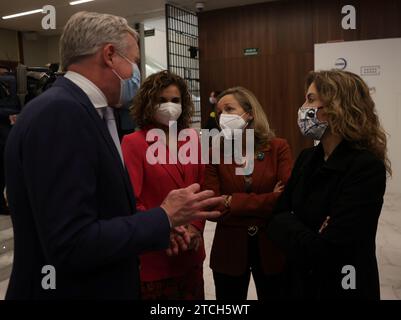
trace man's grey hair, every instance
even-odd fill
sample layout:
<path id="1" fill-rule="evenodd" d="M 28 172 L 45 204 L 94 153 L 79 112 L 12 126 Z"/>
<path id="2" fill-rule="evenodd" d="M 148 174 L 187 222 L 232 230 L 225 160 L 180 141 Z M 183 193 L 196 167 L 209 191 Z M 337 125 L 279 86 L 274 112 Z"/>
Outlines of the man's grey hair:
<path id="1" fill-rule="evenodd" d="M 60 39 L 60 57 L 63 70 L 67 70 L 68 66 L 77 62 L 84 57 L 89 56 L 94 54 L 106 44 L 113 44 L 119 52 L 126 53 L 127 42 L 125 38 L 127 34 L 131 34 L 138 41 L 138 35 L 136 31 L 129 26 L 126 19 L 118 16 L 93 12 L 86 12 L 82 11 L 75 14 L 70 18 L 64 28 L 63 33 Z"/>

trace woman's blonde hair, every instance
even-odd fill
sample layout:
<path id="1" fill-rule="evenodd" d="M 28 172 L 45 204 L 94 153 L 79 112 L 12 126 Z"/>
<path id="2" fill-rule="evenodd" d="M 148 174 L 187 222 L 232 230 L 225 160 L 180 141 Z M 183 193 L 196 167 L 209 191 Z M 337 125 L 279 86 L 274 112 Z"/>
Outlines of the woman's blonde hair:
<path id="1" fill-rule="evenodd" d="M 217 104 L 220 100 L 220 99 L 227 95 L 233 95 L 245 112 L 249 113 L 253 118 L 253 119 L 249 124 L 247 128 L 254 129 L 255 143 L 255 150 L 259 151 L 260 150 L 268 147 L 270 142 L 275 136 L 274 132 L 270 127 L 267 116 L 259 102 L 254 94 L 250 91 L 242 87 L 234 87 L 228 89 L 224 91 L 219 95 L 217 99 Z"/>
<path id="2" fill-rule="evenodd" d="M 335 134 L 350 142 L 355 148 L 367 150 L 371 152 L 383 162 L 389 175 L 391 175 L 391 165 L 387 155 L 387 141 L 386 134 L 381 125 L 375 109 L 375 104 L 371 97 L 369 89 L 367 85 L 362 78 L 355 74 L 350 72 L 337 70 L 310 72 L 306 81 L 306 91 L 313 82 L 323 103 L 325 113 L 327 114 L 329 126 L 333 134 Z"/>

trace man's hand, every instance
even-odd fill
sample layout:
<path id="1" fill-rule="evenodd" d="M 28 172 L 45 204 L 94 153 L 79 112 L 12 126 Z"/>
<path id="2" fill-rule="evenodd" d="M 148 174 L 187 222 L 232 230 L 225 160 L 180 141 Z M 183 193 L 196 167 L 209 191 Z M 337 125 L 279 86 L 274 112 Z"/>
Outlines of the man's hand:
<path id="1" fill-rule="evenodd" d="M 17 120 L 17 116 L 19 115 L 15 114 L 13 115 L 9 115 L 9 120 L 11 125 L 14 125 L 15 124 Z"/>
<path id="2" fill-rule="evenodd" d="M 170 236 L 170 246 L 166 251 L 167 255 L 170 256 L 177 255 L 182 251 L 184 251 L 188 250 L 189 245 L 191 241 L 190 236 L 185 226 L 179 226 L 181 227 L 176 227 L 171 231 Z"/>
<path id="3" fill-rule="evenodd" d="M 221 211 L 206 211 L 209 209 L 224 203 L 224 199 L 221 197 L 213 197 L 214 192 L 210 190 L 200 192 L 200 184 L 192 184 L 186 188 L 174 190 L 169 193 L 161 205 L 161 206 L 165 211 L 173 228 L 179 226 L 187 224 L 194 220 L 209 219 L 217 218 L 221 215 Z"/>
<path id="4" fill-rule="evenodd" d="M 191 225 L 186 226 L 188 227 L 182 227 L 184 226 L 174 228 L 170 235 L 170 247 L 166 250 L 167 256 L 175 256 L 179 254 L 188 250 L 193 250 L 197 251 L 199 247 L 203 240 L 201 232 L 195 227 Z"/>
<path id="5" fill-rule="evenodd" d="M 188 232 L 190 237 L 189 250 L 192 250 L 197 251 L 199 247 L 202 242 L 203 241 L 201 232 L 195 227 L 193 225 L 189 225 L 188 228 Z"/>

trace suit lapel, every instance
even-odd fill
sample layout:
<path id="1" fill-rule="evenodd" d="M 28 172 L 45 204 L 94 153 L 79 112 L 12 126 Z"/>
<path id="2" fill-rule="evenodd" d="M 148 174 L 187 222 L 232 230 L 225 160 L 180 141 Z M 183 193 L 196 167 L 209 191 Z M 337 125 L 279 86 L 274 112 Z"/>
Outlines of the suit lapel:
<path id="1" fill-rule="evenodd" d="M 244 190 L 245 192 L 245 184 L 243 175 L 237 175 L 236 172 L 236 168 L 239 168 L 234 164 L 226 164 L 228 165 L 223 165 L 223 167 L 226 171 L 227 170 L 226 176 L 228 176 L 231 180 L 232 184 L 236 186 L 235 190 Z"/>
<path id="2" fill-rule="evenodd" d="M 265 180 L 265 177 L 267 169 L 272 167 L 267 165 L 267 162 L 270 161 L 271 153 L 271 149 L 267 149 L 260 152 L 264 152 L 264 156 L 263 160 L 254 159 L 254 173 L 257 173 L 252 175 L 252 191 L 254 192 L 258 192 L 262 184 Z"/>
<path id="3" fill-rule="evenodd" d="M 185 186 L 185 187 L 191 184 L 195 181 L 201 181 L 202 176 L 201 178 L 197 175 L 198 171 L 198 165 L 191 164 L 187 164 L 182 166 L 183 173 L 183 179 Z M 203 164 L 199 164 L 200 166 Z"/>
<path id="4" fill-rule="evenodd" d="M 265 159 L 271 155 L 271 149 L 266 149 L 262 152 L 264 152 L 264 157 L 263 161 L 258 160 L 254 158 L 254 168 L 252 176 L 252 192 L 257 192 L 262 184 L 264 180 L 265 175 L 268 168 L 267 163 L 268 159 Z M 224 167 L 228 170 L 227 174 L 230 178 L 233 184 L 240 190 L 245 190 L 245 183 L 243 175 L 236 175 L 236 168 L 239 168 L 234 164 L 229 164 Z"/>
<path id="5" fill-rule="evenodd" d="M 131 206 L 134 212 L 136 211 L 136 207 L 134 198 L 133 193 L 128 174 L 117 149 L 105 124 L 99 115 L 96 109 L 92 104 L 86 94 L 77 86 L 71 81 L 63 77 L 63 78 L 58 79 L 55 85 L 59 85 L 66 88 L 80 103 L 86 110 L 94 122 L 98 130 L 102 136 L 105 142 L 109 149 L 110 153 L 114 159 L 116 167 L 117 165 L 124 181 L 126 189 Z"/>
<path id="6" fill-rule="evenodd" d="M 180 188 L 184 187 L 185 186 L 185 182 L 183 178 L 184 172 L 181 171 L 179 167 L 180 164 L 172 164 L 166 163 L 168 164 L 160 164 L 163 168 L 170 176 L 176 183 Z M 167 149 L 166 156 L 167 158 L 167 162 L 169 162 L 169 155 L 170 151 L 168 147 Z M 179 150 L 179 145 L 178 148 Z M 177 161 L 178 163 L 178 158 Z"/>
<path id="7" fill-rule="evenodd" d="M 170 151 L 168 147 L 166 147 L 166 163 L 158 163 L 155 165 L 160 165 L 167 173 L 176 184 L 179 188 L 181 188 L 185 186 L 184 175 L 183 168 L 179 167 L 180 165 L 179 163 L 175 164 L 170 164 L 169 161 L 169 157 Z M 157 142 L 155 141 L 148 141 L 146 140 L 147 132 L 155 127 L 149 126 L 144 133 L 144 137 L 147 142 L 149 146 L 155 143 Z M 179 150 L 180 144 L 178 143 L 177 149 Z M 165 146 L 163 143 L 163 147 Z M 178 163 L 178 159 L 177 157 L 177 161 Z"/>
<path id="8" fill-rule="evenodd" d="M 183 178 L 180 172 L 175 164 L 161 164 L 161 165 L 163 168 L 170 176 L 175 182 L 179 188 L 181 188 L 185 186 L 185 183 Z"/>

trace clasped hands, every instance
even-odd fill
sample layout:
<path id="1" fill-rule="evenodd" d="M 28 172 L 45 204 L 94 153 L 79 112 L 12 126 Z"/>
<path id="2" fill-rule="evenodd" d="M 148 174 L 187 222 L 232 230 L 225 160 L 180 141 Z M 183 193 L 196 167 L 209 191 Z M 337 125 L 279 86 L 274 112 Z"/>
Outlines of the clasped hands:
<path id="1" fill-rule="evenodd" d="M 171 230 L 170 235 L 170 247 L 166 250 L 167 256 L 174 256 L 178 255 L 183 252 L 190 250 L 197 251 L 203 240 L 201 232 L 194 226 L 189 224 L 190 225 L 176 227 Z"/>

